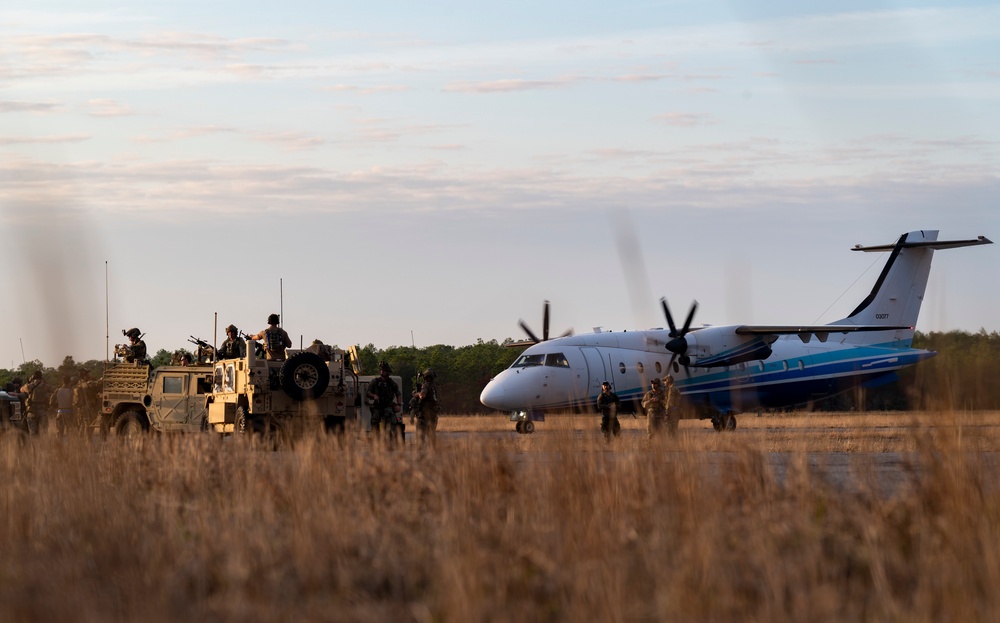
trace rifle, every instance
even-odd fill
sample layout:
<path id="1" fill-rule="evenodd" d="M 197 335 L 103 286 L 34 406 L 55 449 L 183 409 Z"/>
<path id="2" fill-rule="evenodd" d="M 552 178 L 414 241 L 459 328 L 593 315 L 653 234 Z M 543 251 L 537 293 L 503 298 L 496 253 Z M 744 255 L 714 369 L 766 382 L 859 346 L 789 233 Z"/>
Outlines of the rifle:
<path id="1" fill-rule="evenodd" d="M 238 330 L 238 337 L 246 341 L 254 341 L 254 347 L 255 357 L 260 358 L 265 356 L 265 352 L 262 344 L 254 339 L 252 337 L 241 330 Z"/>
<path id="2" fill-rule="evenodd" d="M 208 363 L 214 360 L 215 352 L 215 348 L 206 341 L 191 335 L 188 340 L 189 342 L 198 346 L 196 353 L 196 358 L 199 363 Z"/>

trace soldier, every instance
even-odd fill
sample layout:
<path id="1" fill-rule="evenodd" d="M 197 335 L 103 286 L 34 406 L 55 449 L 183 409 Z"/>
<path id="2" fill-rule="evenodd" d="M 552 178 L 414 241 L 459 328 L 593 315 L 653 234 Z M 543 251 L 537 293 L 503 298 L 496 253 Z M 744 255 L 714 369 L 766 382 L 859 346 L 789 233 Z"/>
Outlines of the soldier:
<path id="1" fill-rule="evenodd" d="M 666 413 L 667 429 L 671 436 L 675 436 L 678 430 L 680 415 L 680 393 L 675 384 L 672 375 L 667 375 L 664 379 L 666 387 L 665 409 Z"/>
<path id="2" fill-rule="evenodd" d="M 80 368 L 79 377 L 73 392 L 73 404 L 76 411 L 76 421 L 80 427 L 82 433 L 86 434 L 89 428 L 94 422 L 97 416 L 97 407 L 98 401 L 97 397 L 102 383 L 90 379 L 90 372 L 85 368 Z"/>
<path id="3" fill-rule="evenodd" d="M 655 436 L 663 426 L 666 416 L 666 395 L 661 386 L 661 382 L 659 378 L 653 378 L 651 382 L 651 390 L 646 393 L 643 398 L 641 403 L 646 412 L 647 418 L 647 432 L 650 437 Z"/>
<path id="4" fill-rule="evenodd" d="M 126 350 L 124 359 L 126 363 L 145 363 L 147 358 L 147 351 L 145 343 L 141 338 L 142 334 L 138 328 L 131 328 L 127 330 L 123 330 L 123 334 L 129 338 L 130 344 L 126 346 Z"/>
<path id="5" fill-rule="evenodd" d="M 279 314 L 270 314 L 267 320 L 269 327 L 252 336 L 248 336 L 248 339 L 257 340 L 263 340 L 266 359 L 269 361 L 285 361 L 285 349 L 292 346 L 292 341 L 285 330 L 277 326 L 279 323 Z"/>
<path id="6" fill-rule="evenodd" d="M 76 430 L 79 428 L 74 421 L 72 377 L 69 375 L 64 375 L 61 387 L 52 393 L 49 402 L 50 408 L 55 408 L 55 416 L 57 432 L 60 436 L 65 436 L 68 428 Z"/>
<path id="7" fill-rule="evenodd" d="M 601 413 L 601 421 L 600 428 L 606 440 L 610 440 L 612 435 L 617 436 L 620 434 L 620 423 L 617 416 L 617 412 L 620 405 L 620 400 L 616 393 L 612 391 L 611 384 L 606 381 L 602 383 L 602 390 L 597 399 L 596 403 L 598 411 Z"/>
<path id="8" fill-rule="evenodd" d="M 333 347 L 325 344 L 319 339 L 314 339 L 311 345 L 305 349 L 306 352 L 310 352 L 316 354 L 325 362 L 330 362 L 333 357 Z"/>
<path id="9" fill-rule="evenodd" d="M 438 407 L 439 401 L 436 383 L 436 375 L 432 369 L 428 368 L 422 373 L 423 383 L 418 393 L 419 403 L 417 414 L 417 428 L 422 432 L 422 442 L 429 442 L 432 446 L 435 441 L 438 422 Z"/>
<path id="10" fill-rule="evenodd" d="M 20 392 L 25 395 L 26 418 L 28 425 L 29 433 L 33 435 L 46 433 L 48 429 L 48 409 L 50 389 L 39 370 L 34 373 L 30 381 L 20 388 Z"/>
<path id="11" fill-rule="evenodd" d="M 401 393 L 397 384 L 390 376 L 392 369 L 386 361 L 379 362 L 380 377 L 370 382 L 366 396 L 371 405 L 371 424 L 373 433 L 380 434 L 381 422 L 384 422 L 392 434 L 394 424 L 403 425 L 398 416 L 401 405 Z"/>
<path id="12" fill-rule="evenodd" d="M 231 323 L 225 330 L 228 337 L 220 346 L 218 352 L 218 359 L 231 359 L 244 358 L 246 355 L 246 342 L 238 337 L 239 329 Z"/>

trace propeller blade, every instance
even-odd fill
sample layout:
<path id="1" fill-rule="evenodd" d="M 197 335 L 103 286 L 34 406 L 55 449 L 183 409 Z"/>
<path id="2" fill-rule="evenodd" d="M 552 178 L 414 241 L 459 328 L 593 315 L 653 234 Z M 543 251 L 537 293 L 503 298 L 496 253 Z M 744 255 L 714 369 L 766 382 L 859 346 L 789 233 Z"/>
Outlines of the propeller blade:
<path id="1" fill-rule="evenodd" d="M 549 338 L 549 331 L 550 309 L 550 304 L 548 300 L 544 301 L 543 322 L 543 341 L 547 341 Z"/>
<path id="2" fill-rule="evenodd" d="M 673 337 L 677 337 L 677 333 L 675 324 L 669 310 L 665 297 L 661 297 L 660 301 L 670 330 L 669 336 Z"/>
<path id="3" fill-rule="evenodd" d="M 686 335 L 689 329 L 694 316 L 698 306 L 697 300 L 693 301 L 693 302 L 681 332 L 681 336 Z"/>
<path id="4" fill-rule="evenodd" d="M 519 320 L 519 325 L 522 329 L 528 336 L 533 343 L 537 343 L 540 341 L 535 334 L 534 334 L 523 320 Z"/>

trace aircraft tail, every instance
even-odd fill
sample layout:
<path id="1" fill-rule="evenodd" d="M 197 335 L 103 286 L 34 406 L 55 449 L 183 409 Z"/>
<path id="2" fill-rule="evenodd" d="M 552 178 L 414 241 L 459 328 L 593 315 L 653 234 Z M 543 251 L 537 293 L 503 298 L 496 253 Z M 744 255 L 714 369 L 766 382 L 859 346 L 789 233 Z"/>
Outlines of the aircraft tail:
<path id="1" fill-rule="evenodd" d="M 911 344 L 921 305 L 924 297 L 934 250 L 988 244 L 992 242 L 981 235 L 978 239 L 937 242 L 938 230 L 919 230 L 902 235 L 895 244 L 864 247 L 860 245 L 854 247 L 854 251 L 875 252 L 891 251 L 889 257 L 871 292 L 849 316 L 832 324 L 845 324 L 900 327 L 905 325 L 909 329 L 893 329 L 890 336 L 881 331 L 850 333 L 846 340 L 856 344 L 876 344 L 890 342 L 906 346 Z"/>

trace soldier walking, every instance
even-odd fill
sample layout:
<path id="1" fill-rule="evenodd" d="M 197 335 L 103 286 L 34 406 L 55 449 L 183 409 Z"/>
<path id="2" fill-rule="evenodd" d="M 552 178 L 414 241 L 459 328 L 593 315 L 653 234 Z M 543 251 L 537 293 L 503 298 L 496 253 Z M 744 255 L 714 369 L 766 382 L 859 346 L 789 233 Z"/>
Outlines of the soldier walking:
<path id="1" fill-rule="evenodd" d="M 659 378 L 653 378 L 651 382 L 651 390 L 645 393 L 641 403 L 647 415 L 647 432 L 650 438 L 655 437 L 664 426 L 666 419 L 666 392 L 664 392 Z"/>
<path id="2" fill-rule="evenodd" d="M 616 393 L 612 391 L 610 383 L 606 381 L 602 383 L 602 392 L 598 395 L 596 403 L 598 411 L 601 413 L 601 422 L 600 427 L 605 439 L 610 441 L 612 435 L 616 437 L 620 434 L 621 427 L 617 415 L 618 409 L 620 405 L 620 400 Z"/>
<path id="3" fill-rule="evenodd" d="M 666 385 L 665 390 L 666 395 L 665 404 L 667 427 L 669 434 L 674 437 L 677 433 L 679 424 L 681 406 L 680 404 L 681 398 L 680 393 L 675 384 L 672 375 L 667 375 L 664 379 Z"/>
<path id="4" fill-rule="evenodd" d="M 390 376 L 392 369 L 388 362 L 383 361 L 379 363 L 380 376 L 369 383 L 366 396 L 371 405 L 371 431 L 376 435 L 380 434 L 383 421 L 390 434 L 394 433 L 395 425 L 399 426 L 401 433 L 403 425 L 399 415 L 401 407 L 401 392 L 397 384 Z"/>
<path id="5" fill-rule="evenodd" d="M 438 423 L 438 409 L 439 399 L 436 381 L 436 373 L 428 367 L 422 374 L 423 382 L 417 396 L 419 400 L 417 415 L 417 427 L 421 434 L 421 443 L 429 443 L 433 446 L 436 440 L 436 431 Z"/>

